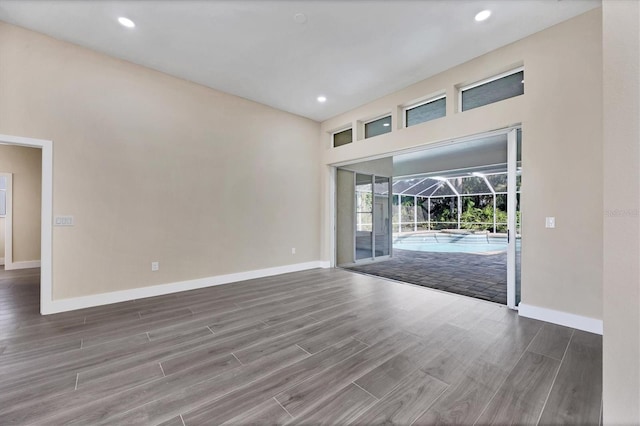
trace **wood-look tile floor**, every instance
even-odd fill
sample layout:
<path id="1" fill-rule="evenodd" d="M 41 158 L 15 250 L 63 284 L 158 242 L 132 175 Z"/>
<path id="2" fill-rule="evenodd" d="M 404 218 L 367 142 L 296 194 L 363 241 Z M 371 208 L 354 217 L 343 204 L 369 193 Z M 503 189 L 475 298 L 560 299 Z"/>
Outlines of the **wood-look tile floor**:
<path id="1" fill-rule="evenodd" d="M 178 425 L 215 424 L 508 424 L 599 424 L 601 405 L 601 336 L 523 318 L 499 305 L 339 270 L 313 270 L 43 317 L 38 314 L 38 270 L 0 273 L 0 424 L 87 425 L 110 424 Z"/>

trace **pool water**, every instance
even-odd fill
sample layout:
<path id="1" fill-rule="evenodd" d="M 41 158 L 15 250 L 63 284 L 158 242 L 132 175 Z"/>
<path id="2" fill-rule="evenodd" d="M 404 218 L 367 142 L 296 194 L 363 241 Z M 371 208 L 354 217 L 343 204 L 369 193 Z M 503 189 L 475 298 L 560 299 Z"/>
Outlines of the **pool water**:
<path id="1" fill-rule="evenodd" d="M 499 252 L 507 250 L 507 242 L 506 237 L 489 237 L 485 235 L 468 234 L 462 235 L 457 234 L 435 233 L 427 233 L 423 234 L 416 234 L 398 235 L 394 236 L 393 245 L 394 249 L 408 250 L 428 252 L 459 253 L 478 253 Z"/>

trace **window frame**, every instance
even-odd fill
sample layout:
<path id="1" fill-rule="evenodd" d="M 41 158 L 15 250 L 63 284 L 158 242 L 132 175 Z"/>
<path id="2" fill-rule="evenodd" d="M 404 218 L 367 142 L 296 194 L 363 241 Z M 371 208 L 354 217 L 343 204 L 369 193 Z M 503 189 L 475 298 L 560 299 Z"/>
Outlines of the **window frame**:
<path id="1" fill-rule="evenodd" d="M 422 101 L 405 106 L 402 107 L 403 128 L 408 128 L 407 123 L 407 112 L 412 109 L 443 99 L 447 98 L 446 92 L 439 95 L 434 96 Z M 447 114 L 446 113 L 446 105 L 445 108 L 445 116 L 440 118 L 446 118 Z M 417 124 L 423 124 L 427 122 L 433 120 L 430 120 L 423 122 Z"/>
<path id="2" fill-rule="evenodd" d="M 463 92 L 474 88 L 509 76 L 524 71 L 525 69 L 524 65 L 510 70 L 479 81 L 463 86 L 458 87 L 458 112 L 463 112 L 463 102 L 462 100 Z M 491 104 L 486 104 L 485 106 Z"/>

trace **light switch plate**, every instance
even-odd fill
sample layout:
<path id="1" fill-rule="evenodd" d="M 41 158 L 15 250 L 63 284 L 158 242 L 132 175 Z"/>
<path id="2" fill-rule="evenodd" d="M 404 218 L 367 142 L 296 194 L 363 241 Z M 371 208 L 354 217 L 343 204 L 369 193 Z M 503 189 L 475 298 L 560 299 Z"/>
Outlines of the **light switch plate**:
<path id="1" fill-rule="evenodd" d="M 72 216 L 55 216 L 54 221 L 54 225 L 57 226 L 74 226 L 74 217 Z"/>

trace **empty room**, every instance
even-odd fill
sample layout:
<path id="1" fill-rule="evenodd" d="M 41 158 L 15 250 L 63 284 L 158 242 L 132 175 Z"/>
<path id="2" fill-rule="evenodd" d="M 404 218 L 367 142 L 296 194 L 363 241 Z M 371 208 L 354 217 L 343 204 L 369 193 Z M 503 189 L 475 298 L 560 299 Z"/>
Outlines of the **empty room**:
<path id="1" fill-rule="evenodd" d="M 0 0 L 0 395 L 0 425 L 246 425 L 250 424 L 411 425 L 639 425 L 640 417 L 640 2 L 633 0 L 460 0 L 261 0 Z"/>

